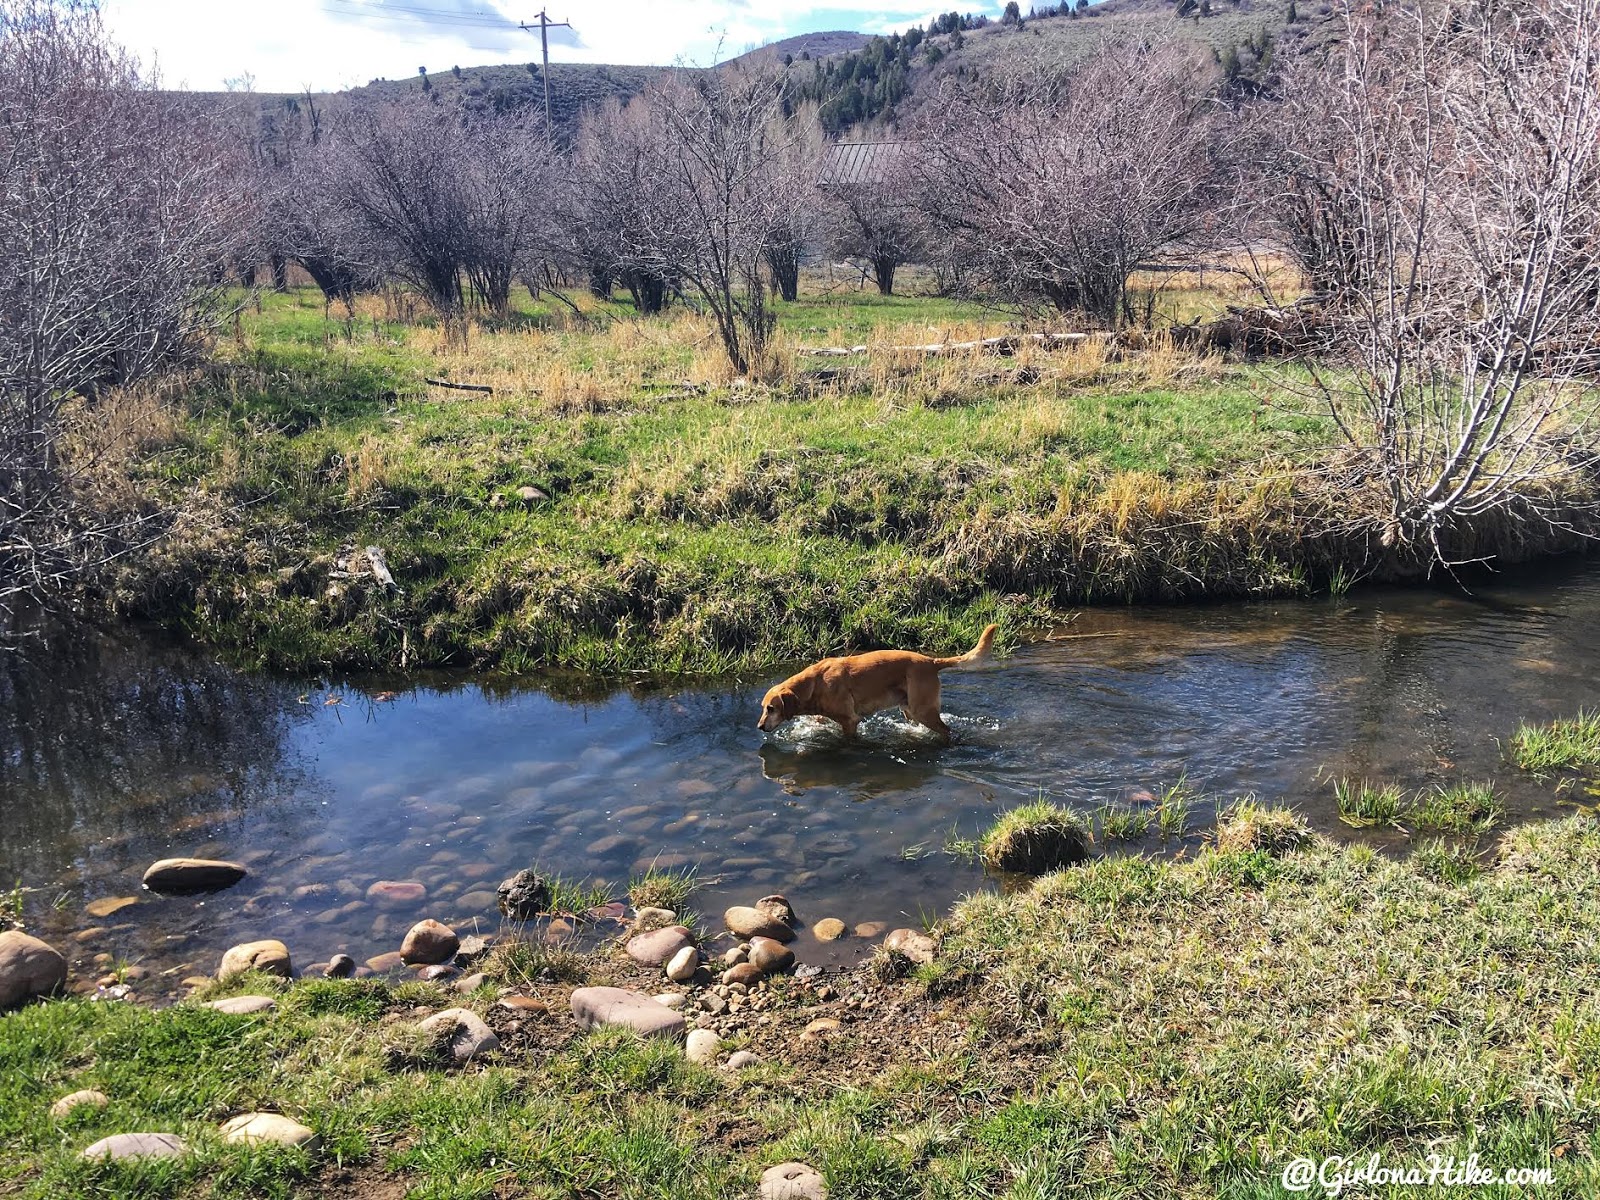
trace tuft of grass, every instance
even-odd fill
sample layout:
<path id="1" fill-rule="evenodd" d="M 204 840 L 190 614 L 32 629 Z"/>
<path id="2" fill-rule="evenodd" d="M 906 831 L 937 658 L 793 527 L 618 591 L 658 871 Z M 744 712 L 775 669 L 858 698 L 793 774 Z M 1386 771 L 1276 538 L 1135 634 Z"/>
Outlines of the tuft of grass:
<path id="1" fill-rule="evenodd" d="M 988 866 L 999 871 L 1039 874 L 1083 861 L 1093 847 L 1093 833 L 1088 822 L 1068 809 L 1040 800 L 1011 810 L 999 817 L 981 839 L 981 855 Z"/>
<path id="2" fill-rule="evenodd" d="M 1259 851 L 1269 856 L 1277 856 L 1307 844 L 1313 838 L 1309 826 L 1290 809 L 1266 805 L 1249 797 L 1237 800 L 1226 810 L 1219 814 L 1214 834 L 1215 849 L 1222 854 L 1241 854 Z"/>
<path id="3" fill-rule="evenodd" d="M 1499 822 L 1505 811 L 1504 804 L 1491 782 L 1462 782 L 1450 785 L 1440 785 L 1420 793 L 1407 813 L 1407 821 L 1416 829 L 1444 833 L 1461 834 L 1486 832 Z"/>
<path id="4" fill-rule="evenodd" d="M 1575 717 L 1557 720 L 1540 725 L 1521 724 L 1511 740 L 1507 756 L 1521 769 L 1537 774 L 1546 774 L 1600 764 L 1600 710 L 1590 711 L 1580 709 Z"/>
<path id="5" fill-rule="evenodd" d="M 615 893 L 609 884 L 604 881 L 574 881 L 553 874 L 547 878 L 551 896 L 550 914 L 581 918 L 593 909 L 610 904 L 615 900 Z"/>
<path id="6" fill-rule="evenodd" d="M 1341 822 L 1356 828 L 1378 825 L 1397 825 L 1405 805 L 1404 790 L 1393 784 L 1375 785 L 1365 780 L 1357 781 L 1342 779 L 1334 781 L 1335 799 Z"/>
<path id="7" fill-rule="evenodd" d="M 1181 776 L 1176 782 L 1164 789 L 1158 798 L 1155 814 L 1156 824 L 1164 838 L 1182 838 L 1186 832 L 1189 813 L 1198 795 L 1188 782 L 1186 776 Z"/>
<path id="8" fill-rule="evenodd" d="M 504 937 L 497 940 L 482 966 L 485 974 L 510 986 L 525 987 L 553 983 L 568 983 L 581 984 L 587 981 L 587 958 L 571 945 L 550 943 L 515 937 Z"/>
<path id="9" fill-rule="evenodd" d="M 1152 819 L 1152 814 L 1150 810 L 1127 805 L 1108 805 L 1101 806 L 1099 813 L 1101 836 L 1106 842 L 1138 839 L 1148 832 Z"/>
<path id="10" fill-rule="evenodd" d="M 680 914 L 684 913 L 689 899 L 699 887 L 699 868 L 691 866 L 677 869 L 662 869 L 653 866 L 631 877 L 627 889 L 629 901 L 635 908 L 654 907 L 664 908 Z"/>
<path id="11" fill-rule="evenodd" d="M 1482 871 L 1476 841 L 1465 842 L 1434 838 L 1419 842 L 1412 852 L 1412 858 L 1418 870 L 1431 879 L 1444 884 L 1464 884 L 1476 878 Z"/>

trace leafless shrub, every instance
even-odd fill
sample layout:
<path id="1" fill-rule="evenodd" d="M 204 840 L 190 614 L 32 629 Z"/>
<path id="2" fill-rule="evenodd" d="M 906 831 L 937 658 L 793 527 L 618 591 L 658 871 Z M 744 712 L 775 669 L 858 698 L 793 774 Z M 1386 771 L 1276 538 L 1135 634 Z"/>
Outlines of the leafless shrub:
<path id="1" fill-rule="evenodd" d="M 835 255 L 865 261 L 880 294 L 891 296 L 897 269 L 917 256 L 923 244 L 924 222 L 914 202 L 908 155 L 916 151 L 898 143 L 880 143 L 863 152 L 855 151 L 864 160 L 844 177 L 831 179 L 824 175 L 823 192 L 826 199 L 826 225 L 829 249 Z"/>
<path id="2" fill-rule="evenodd" d="M 1327 227 L 1319 284 L 1329 289 L 1326 344 L 1306 359 L 1315 390 L 1388 493 L 1385 544 L 1420 542 L 1442 555 L 1451 523 L 1503 508 L 1544 510 L 1554 522 L 1571 514 L 1555 500 L 1577 483 L 1593 491 L 1600 295 L 1600 6 L 1595 0 L 1534 0 L 1518 5 L 1395 6 L 1374 17 L 1343 9 L 1344 37 L 1297 87 L 1325 93 L 1321 122 L 1295 122 L 1305 141 L 1289 145 L 1277 198 L 1287 239 L 1306 229 L 1310 212 Z"/>
<path id="3" fill-rule="evenodd" d="M 953 90 L 939 106 L 928 106 L 911 164 L 918 178 L 917 194 L 938 238 L 959 257 L 968 286 L 1011 302 L 1043 302 L 1111 324 L 1124 319 L 1126 283 L 1132 271 L 1155 258 L 1181 255 L 1206 239 L 1208 214 L 1220 190 L 1211 144 L 1223 135 L 1209 93 L 1209 68 L 1190 46 L 1110 40 L 1064 73 L 1033 70 L 1020 77 Z"/>
<path id="4" fill-rule="evenodd" d="M 131 61 L 106 42 L 94 8 L 17 0 L 0 12 L 0 451 L 0 633 L 14 629 L 21 611 L 56 602 L 66 590 L 123 547 L 130 530 L 75 503 L 74 469 L 58 452 L 70 402 L 93 407 L 108 389 L 139 382 L 184 362 L 213 313 L 214 289 L 241 221 L 221 183 L 238 173 L 214 122 L 184 98 L 148 87 Z"/>

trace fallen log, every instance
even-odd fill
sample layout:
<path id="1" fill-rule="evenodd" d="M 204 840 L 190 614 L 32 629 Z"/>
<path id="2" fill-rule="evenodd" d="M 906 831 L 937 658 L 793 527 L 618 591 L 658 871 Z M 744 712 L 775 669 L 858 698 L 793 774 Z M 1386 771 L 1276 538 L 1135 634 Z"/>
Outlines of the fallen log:
<path id="1" fill-rule="evenodd" d="M 1035 333 L 1019 335 L 1005 335 L 970 341 L 934 343 L 915 345 L 891 345 L 876 348 L 881 353 L 913 353 L 933 357 L 962 353 L 986 352 L 1004 355 L 1014 354 L 1024 342 L 1031 342 L 1051 349 L 1080 344 L 1096 338 L 1103 338 L 1109 336 L 1102 333 L 1071 332 L 1067 333 Z M 872 352 L 874 348 L 865 344 L 846 347 L 800 347 L 798 354 L 821 357 L 842 357 Z"/>
<path id="2" fill-rule="evenodd" d="M 494 389 L 490 386 L 458 383 L 430 378 L 425 378 L 425 382 L 432 386 L 449 389 L 492 394 Z"/>

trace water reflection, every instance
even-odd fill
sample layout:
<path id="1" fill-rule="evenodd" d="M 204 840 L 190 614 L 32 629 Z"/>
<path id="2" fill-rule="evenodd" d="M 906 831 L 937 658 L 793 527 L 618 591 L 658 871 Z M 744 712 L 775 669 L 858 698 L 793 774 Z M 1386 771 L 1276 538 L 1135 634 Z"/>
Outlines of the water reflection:
<path id="1" fill-rule="evenodd" d="M 1062 638 L 946 679 L 945 705 L 957 742 L 946 749 L 889 713 L 873 718 L 856 746 L 821 726 L 794 727 L 769 741 L 751 727 L 765 679 L 734 687 L 599 693 L 571 677 L 535 686 L 501 677 L 290 681 L 240 675 L 194 655 L 138 642 L 111 643 L 0 672 L 0 881 L 31 885 L 29 924 L 85 960 L 101 952 L 179 974 L 209 970 L 226 944 L 255 937 L 283 936 L 303 964 L 343 951 L 362 959 L 394 948 L 408 923 L 425 914 L 465 927 L 495 928 L 494 883 L 529 862 L 622 886 L 647 865 L 698 865 L 710 883 L 698 903 L 709 912 L 781 887 L 807 920 L 906 921 L 984 882 L 971 866 L 940 852 L 949 832 L 975 833 L 997 810 L 1043 793 L 1085 807 L 1158 789 L 1182 775 L 1208 792 L 1286 800 L 1334 835 L 1400 842 L 1402 834 L 1349 830 L 1336 822 L 1328 775 L 1397 779 L 1409 787 L 1458 778 L 1497 778 L 1515 816 L 1554 810 L 1551 794 L 1503 767 L 1497 743 L 1523 719 L 1545 719 L 1593 702 L 1600 572 L 1579 563 L 1515 585 L 1491 581 L 1471 595 L 1381 591 L 1338 601 L 1086 612 Z M 212 854 L 246 860 L 253 874 L 242 886 L 212 898 L 157 898 L 137 891 L 147 863 L 172 854 Z M 386 911 L 366 898 L 378 880 L 418 880 L 430 895 L 416 911 Z M 139 903 L 99 922 L 84 913 L 94 899 L 139 895 Z M 799 947 L 813 961 L 860 952 L 849 943 Z M 1160 851 L 1155 835 L 1133 849 Z"/>

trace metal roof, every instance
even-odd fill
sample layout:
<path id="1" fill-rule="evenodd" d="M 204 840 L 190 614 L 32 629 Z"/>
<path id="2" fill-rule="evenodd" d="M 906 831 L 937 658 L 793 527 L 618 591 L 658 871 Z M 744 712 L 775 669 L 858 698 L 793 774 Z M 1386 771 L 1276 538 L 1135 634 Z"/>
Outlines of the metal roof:
<path id="1" fill-rule="evenodd" d="M 909 144 L 901 142 L 856 142 L 852 143 L 834 143 L 829 146 L 818 180 L 821 186 L 844 186 L 882 181 L 897 158 L 905 152 Z"/>

